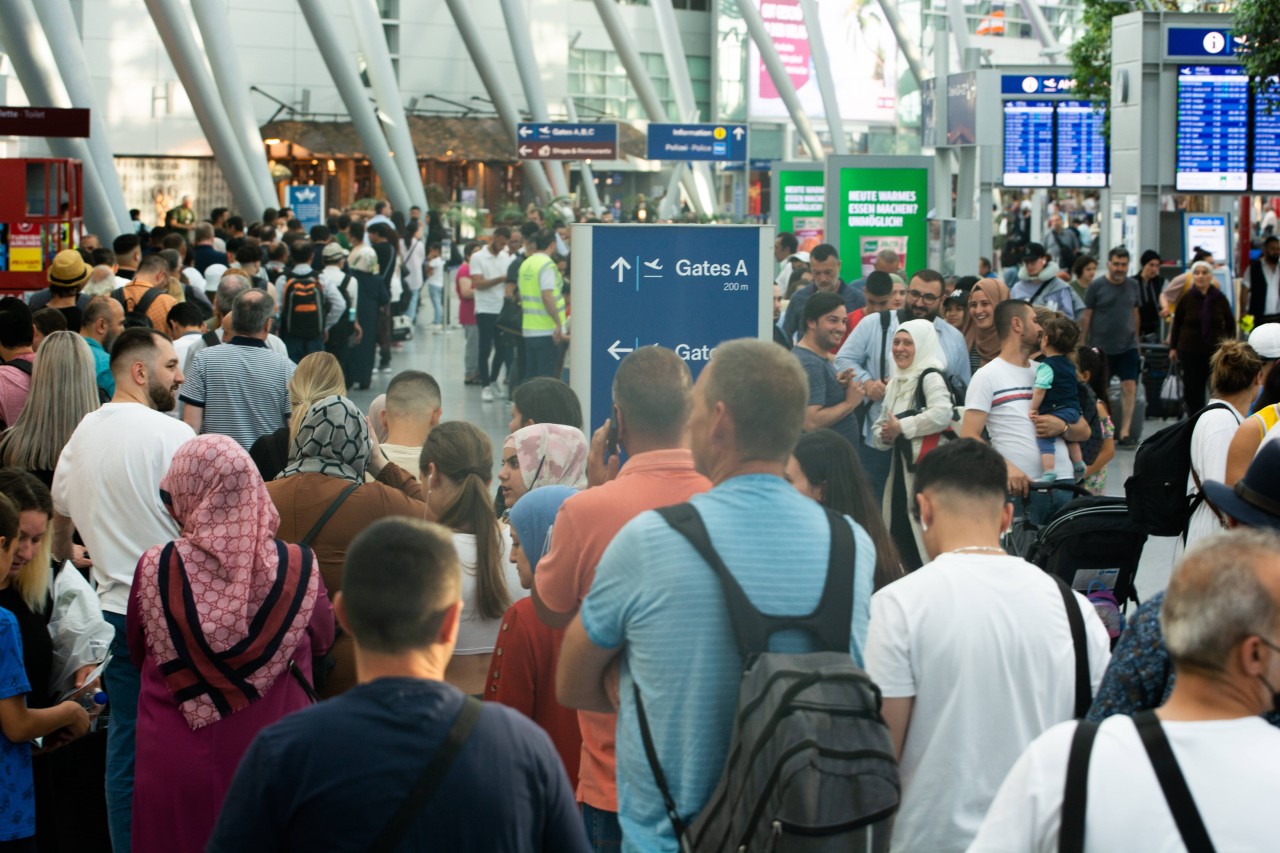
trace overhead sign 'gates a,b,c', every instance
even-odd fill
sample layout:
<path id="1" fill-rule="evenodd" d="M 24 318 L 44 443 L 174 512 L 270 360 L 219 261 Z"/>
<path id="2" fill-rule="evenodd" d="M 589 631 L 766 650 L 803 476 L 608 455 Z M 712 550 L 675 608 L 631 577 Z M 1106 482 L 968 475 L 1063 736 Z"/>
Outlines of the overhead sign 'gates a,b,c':
<path id="1" fill-rule="evenodd" d="M 612 122 L 586 123 L 543 122 L 539 123 L 519 123 L 517 130 L 517 153 L 522 160 L 581 160 L 590 159 L 613 160 L 618 158 L 618 125 Z"/>

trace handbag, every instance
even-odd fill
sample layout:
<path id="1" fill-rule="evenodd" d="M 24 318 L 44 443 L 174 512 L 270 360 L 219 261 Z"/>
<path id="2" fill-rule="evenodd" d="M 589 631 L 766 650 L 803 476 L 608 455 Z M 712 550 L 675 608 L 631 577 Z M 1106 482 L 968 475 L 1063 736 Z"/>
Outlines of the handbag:
<path id="1" fill-rule="evenodd" d="M 1181 406 L 1184 398 L 1182 368 L 1180 362 L 1172 361 L 1169 367 L 1169 372 L 1161 384 L 1160 399 L 1162 405 Z"/>
<path id="2" fill-rule="evenodd" d="M 49 687 L 53 695 L 62 695 L 75 688 L 75 673 L 86 665 L 102 663 L 106 658 L 115 635 L 115 628 L 104 619 L 97 594 L 74 566 L 65 563 L 55 574 L 52 584 L 52 608 L 48 628 L 53 645 Z"/>
<path id="3" fill-rule="evenodd" d="M 504 298 L 503 306 L 496 321 L 496 325 L 498 329 L 511 335 L 520 336 L 522 332 L 522 320 L 523 312 L 521 303 L 518 299 Z"/>

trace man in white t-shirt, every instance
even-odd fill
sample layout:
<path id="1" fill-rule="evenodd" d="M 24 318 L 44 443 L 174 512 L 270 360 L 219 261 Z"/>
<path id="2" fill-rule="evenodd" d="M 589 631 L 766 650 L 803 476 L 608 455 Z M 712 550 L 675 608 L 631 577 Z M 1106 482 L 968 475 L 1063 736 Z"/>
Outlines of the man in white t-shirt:
<path id="1" fill-rule="evenodd" d="M 933 450 L 919 462 L 914 498 L 930 563 L 872 595 L 865 669 L 883 691 L 883 713 L 899 757 L 903 795 L 893 830 L 892 851 L 962 852 L 974 837 L 1001 781 L 1028 743 L 1052 726 L 1086 710 L 1109 659 L 1109 637 L 1093 606 L 1079 593 L 1068 593 L 1047 572 L 999 548 L 1000 534 L 1010 523 L 1013 508 L 1005 501 L 1006 469 L 1000 455 L 982 442 L 960 439 Z M 1068 598 L 1081 615 L 1091 694 L 1077 693 L 1077 654 L 1069 621 Z"/>
<path id="2" fill-rule="evenodd" d="M 1177 675 L 1171 695 L 1158 711 L 1131 716 L 1115 715 L 1098 724 L 1062 723 L 1035 740 L 1019 759 L 1000 788 L 971 851 L 1058 851 L 1061 830 L 1082 832 L 1083 850 L 1265 850 L 1276 848 L 1274 807 L 1280 796 L 1280 731 L 1258 716 L 1280 702 L 1280 536 L 1269 530 L 1241 530 L 1206 538 L 1190 550 L 1170 581 L 1161 612 L 1162 633 Z M 1199 818 L 1209 843 L 1190 841 L 1181 833 L 1144 741 L 1165 742 L 1195 805 L 1178 809 L 1179 820 Z M 1062 826 L 1068 759 L 1079 737 L 1079 753 L 1085 756 L 1083 829 L 1078 821 Z"/>
<path id="3" fill-rule="evenodd" d="M 475 303 L 476 320 L 480 338 L 480 377 L 484 386 L 481 396 L 483 402 L 490 402 L 495 399 L 501 362 L 500 354 L 497 350 L 497 321 L 502 309 L 505 295 L 504 286 L 512 258 L 506 251 L 507 242 L 512 235 L 509 226 L 498 226 L 492 234 L 488 245 L 475 252 L 469 260 Z"/>
<path id="4" fill-rule="evenodd" d="M 1002 343 L 1000 355 L 974 373 L 967 390 L 961 436 L 983 440 L 984 427 L 992 444 L 1006 461 L 1008 493 L 1016 498 L 1016 514 L 1040 525 L 1073 495 L 1065 490 L 1029 491 L 1030 480 L 1039 480 L 1044 474 L 1035 437 L 1062 437 L 1067 441 L 1083 441 L 1089 439 L 1091 428 L 1083 418 L 1071 425 L 1052 415 L 1030 416 L 1037 363 L 1029 356 L 1039 350 L 1042 331 L 1035 318 L 1035 311 L 1027 301 L 1010 299 L 1000 303 L 995 309 L 995 324 Z M 1072 467 L 1064 442 L 1055 442 L 1055 472 L 1059 482 L 1075 482 Z"/>
<path id="5" fill-rule="evenodd" d="M 173 344 L 159 331 L 133 327 L 122 332 L 111 349 L 111 368 L 116 388 L 112 401 L 83 417 L 60 454 L 53 483 L 53 555 L 58 561 L 72 558 L 72 533 L 78 531 L 92 560 L 92 572 L 105 618 L 115 627 L 111 662 L 104 675 L 104 687 L 111 700 L 111 724 L 108 731 L 106 789 L 109 825 L 114 850 L 130 850 L 134 741 L 140 672 L 132 663 L 124 624 L 135 566 L 147 548 L 177 538 L 180 528 L 162 501 L 159 485 L 178 447 L 196 435 L 189 425 L 163 414 L 174 408 L 177 390 L 184 378 Z"/>

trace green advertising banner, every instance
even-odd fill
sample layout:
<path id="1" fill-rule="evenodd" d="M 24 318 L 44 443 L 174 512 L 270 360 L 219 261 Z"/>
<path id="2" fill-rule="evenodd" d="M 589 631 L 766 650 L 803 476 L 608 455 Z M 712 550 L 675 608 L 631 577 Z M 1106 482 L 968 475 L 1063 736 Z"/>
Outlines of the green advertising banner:
<path id="1" fill-rule="evenodd" d="M 840 168 L 838 186 L 838 249 L 841 259 L 841 275 L 846 282 L 863 278 L 872 271 L 876 254 L 883 249 L 894 249 L 903 257 L 902 268 L 909 271 L 926 267 L 928 255 L 928 204 L 929 172 L 927 168 Z"/>
<path id="2" fill-rule="evenodd" d="M 791 169 L 779 168 L 776 173 L 777 208 L 778 212 L 777 227 L 779 232 L 787 231 L 795 234 L 799 243 L 799 251 L 808 252 L 825 240 L 825 173 L 820 169 Z"/>

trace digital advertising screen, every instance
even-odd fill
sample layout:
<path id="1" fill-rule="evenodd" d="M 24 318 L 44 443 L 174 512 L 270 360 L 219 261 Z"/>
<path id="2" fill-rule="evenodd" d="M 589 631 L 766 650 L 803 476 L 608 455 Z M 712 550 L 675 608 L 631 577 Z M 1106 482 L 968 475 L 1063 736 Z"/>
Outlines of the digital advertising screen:
<path id="1" fill-rule="evenodd" d="M 1108 169 L 1108 145 L 1103 133 L 1106 114 L 1101 103 L 1087 101 L 1069 100 L 1056 103 L 1056 122 L 1055 185 L 1061 187 L 1099 188 L 1107 185 Z"/>
<path id="2" fill-rule="evenodd" d="M 1249 79 L 1241 68 L 1230 66 L 1178 66 L 1176 167 L 1175 186 L 1176 191 L 1246 191 L 1248 182 L 1249 114 L 1250 90 Z"/>
<path id="3" fill-rule="evenodd" d="M 1051 187 L 1054 179 L 1054 102 L 1047 100 L 1012 100 L 1004 102 L 1004 147 L 1003 184 L 1007 187 Z"/>

